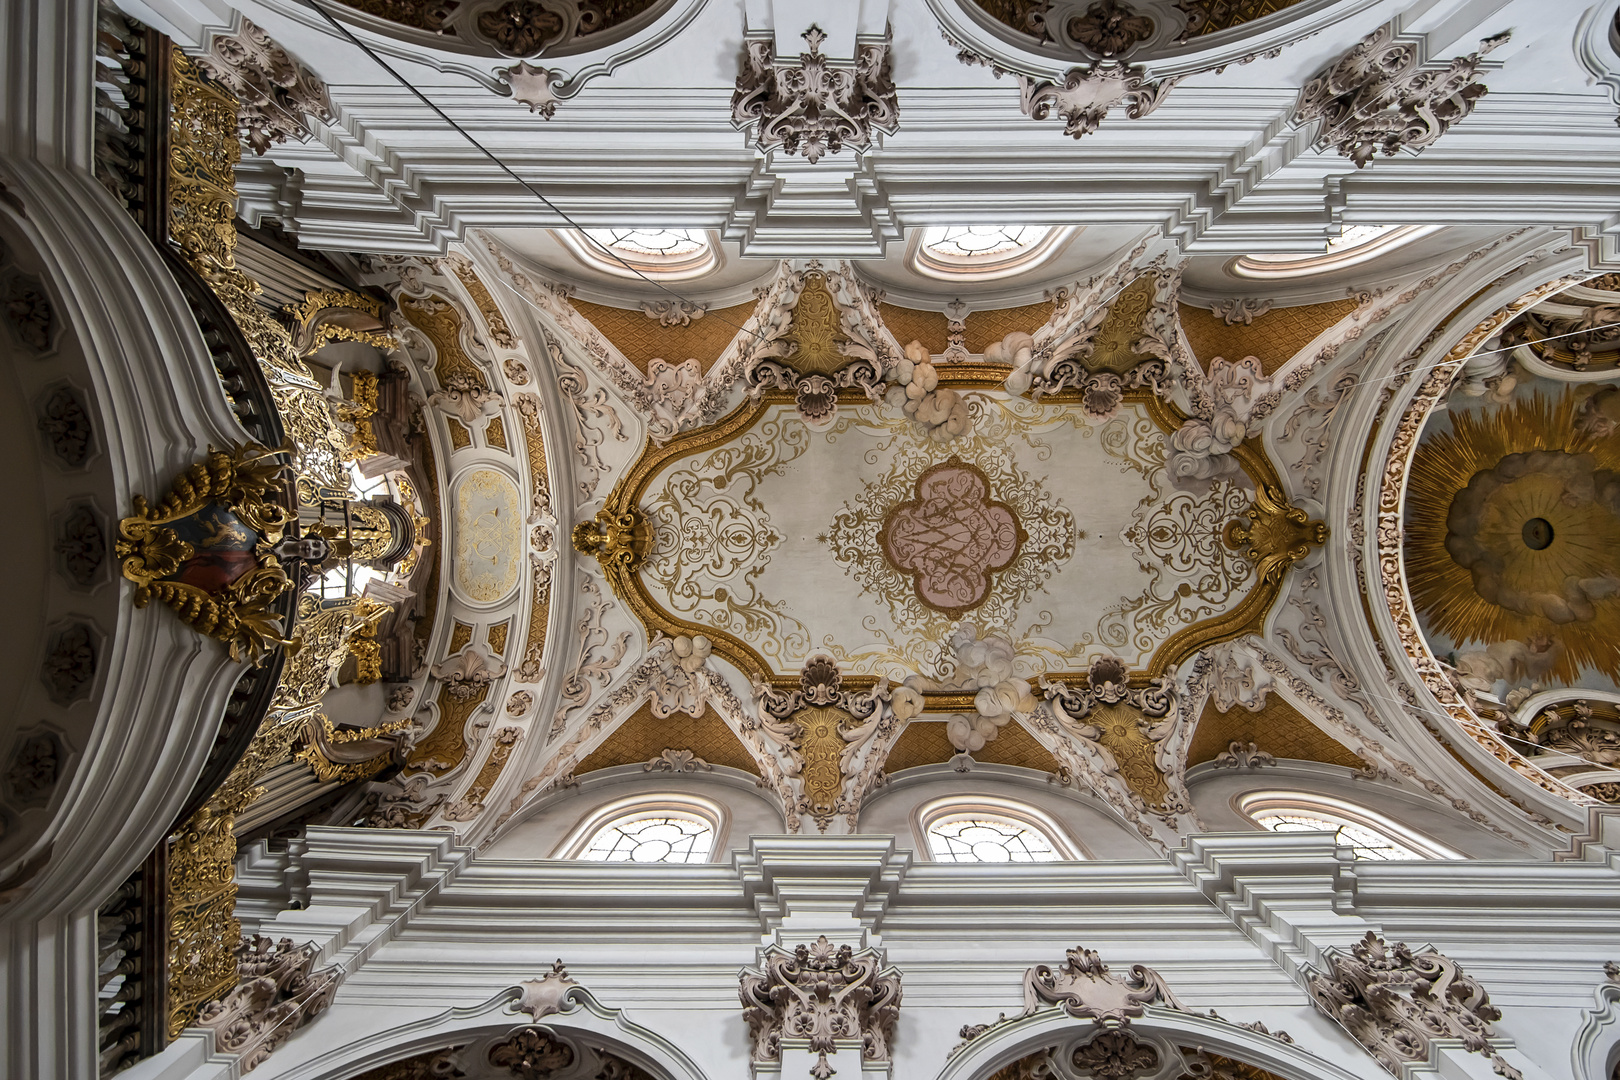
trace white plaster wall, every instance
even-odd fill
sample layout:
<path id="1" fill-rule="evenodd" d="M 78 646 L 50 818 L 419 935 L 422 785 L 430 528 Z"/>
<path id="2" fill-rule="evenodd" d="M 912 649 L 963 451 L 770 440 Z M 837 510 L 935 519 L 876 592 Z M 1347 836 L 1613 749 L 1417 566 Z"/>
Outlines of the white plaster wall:
<path id="1" fill-rule="evenodd" d="M 1216 769 L 1204 764 L 1188 772 L 1188 789 L 1198 814 L 1213 831 L 1261 830 L 1237 809 L 1236 800 L 1247 793 L 1264 790 L 1296 790 L 1346 801 L 1388 818 L 1469 857 L 1481 859 L 1545 859 L 1551 856 L 1538 843 L 1532 845 L 1528 834 L 1510 839 L 1471 822 L 1451 808 L 1382 781 L 1368 779 L 1347 768 L 1327 764 L 1282 760 L 1277 766 L 1254 769 Z"/>
<path id="2" fill-rule="evenodd" d="M 603 770 L 584 779 L 579 789 L 540 802 L 485 851 L 487 857 L 501 859 L 546 859 L 556 857 L 559 847 L 581 823 L 606 804 L 629 797 L 690 794 L 718 802 L 728 813 L 728 828 L 711 855 L 711 861 L 728 862 L 730 850 L 747 848 L 751 835 L 777 835 L 785 831 L 780 808 L 753 790 L 753 777 L 735 770 L 717 768 L 714 774 L 646 773 L 638 765 Z"/>
<path id="3" fill-rule="evenodd" d="M 945 765 L 927 769 L 910 770 L 867 803 L 862 812 L 859 831 L 864 834 L 893 834 L 898 848 L 926 857 L 926 845 L 921 845 L 914 827 L 914 811 L 923 804 L 946 796 L 969 802 L 978 794 L 1023 803 L 1046 813 L 1066 829 L 1069 839 L 1092 859 L 1139 859 L 1156 855 L 1139 837 L 1126 830 L 1098 801 L 1043 782 L 985 776 L 982 768 L 964 777 Z"/>

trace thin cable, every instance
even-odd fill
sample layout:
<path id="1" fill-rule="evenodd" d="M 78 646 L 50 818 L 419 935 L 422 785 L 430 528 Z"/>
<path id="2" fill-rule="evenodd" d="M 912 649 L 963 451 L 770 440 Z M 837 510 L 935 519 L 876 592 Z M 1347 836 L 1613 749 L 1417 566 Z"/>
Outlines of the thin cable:
<path id="1" fill-rule="evenodd" d="M 536 187 L 521 176 L 461 126 L 315 0 L 301 0 L 305 5 L 316 12 L 348 41 L 363 51 L 367 56 L 500 169 L 532 194 L 549 209 L 583 236 L 586 240 L 640 279 L 685 304 L 694 303 L 665 285 L 651 278 L 594 237 Z M 738 325 L 739 330 L 749 329 Z"/>
<path id="2" fill-rule="evenodd" d="M 1537 339 L 1538 342 L 1558 340 L 1602 330 L 1620 327 L 1620 322 L 1616 322 Z M 1417 372 L 1413 370 L 1375 379 L 1357 379 L 1352 385 L 1372 385 L 1397 379 L 1410 377 Z M 1459 363 L 1464 363 L 1476 357 L 1487 356 L 1505 352 L 1513 352 L 1532 343 L 1524 343 L 1519 345 L 1472 353 Z"/>
<path id="3" fill-rule="evenodd" d="M 521 176 L 461 126 L 322 6 L 317 0 L 300 0 L 303 4 L 316 12 L 342 36 L 365 53 L 368 57 L 501 170 L 522 186 L 588 241 L 637 277 L 684 304 L 697 304 L 661 283 L 651 278 L 594 237 L 536 187 Z M 766 340 L 759 330 L 724 319 L 718 319 L 724 324 Z M 1097 304 L 1106 304 L 1131 284 L 1127 282 Z"/>
<path id="4" fill-rule="evenodd" d="M 1620 768 L 1599 763 L 1527 740 L 1498 730 L 1493 733 L 1503 741 L 1519 743 L 1541 750 L 1542 754 L 1537 756 L 1556 757 L 1562 762 L 1578 762 L 1597 770 L 1620 773 Z M 1395 704 L 1433 719 L 1451 721 L 1452 717 L 1447 713 L 1411 704 L 1399 698 L 1369 690 L 1364 690 L 1369 696 Z"/>

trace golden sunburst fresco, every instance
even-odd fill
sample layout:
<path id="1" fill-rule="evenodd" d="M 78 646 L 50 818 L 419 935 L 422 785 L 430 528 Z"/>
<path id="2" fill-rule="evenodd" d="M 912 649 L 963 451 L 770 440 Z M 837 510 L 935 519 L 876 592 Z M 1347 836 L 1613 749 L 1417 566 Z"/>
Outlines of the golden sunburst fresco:
<path id="1" fill-rule="evenodd" d="M 1413 462 L 1406 501 L 1405 566 L 1414 601 L 1428 627 L 1461 644 L 1511 641 L 1552 643 L 1558 654 L 1546 676 L 1569 684 L 1577 681 L 1581 668 L 1593 668 L 1615 679 L 1620 673 L 1620 439 L 1580 420 L 1581 393 L 1573 387 L 1554 397 L 1538 393 L 1497 408 L 1449 413 L 1450 430 L 1431 433 L 1420 446 Z"/>

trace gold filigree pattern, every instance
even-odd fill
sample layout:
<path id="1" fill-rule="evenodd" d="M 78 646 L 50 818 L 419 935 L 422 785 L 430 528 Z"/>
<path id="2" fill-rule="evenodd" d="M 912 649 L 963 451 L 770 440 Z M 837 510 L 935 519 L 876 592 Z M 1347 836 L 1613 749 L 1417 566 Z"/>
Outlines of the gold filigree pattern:
<path id="1" fill-rule="evenodd" d="M 846 744 L 843 737 L 844 729 L 852 723 L 850 715 L 841 709 L 826 707 L 808 707 L 794 714 L 795 744 L 803 759 L 801 774 L 808 812 L 819 820 L 830 817 L 837 809 L 843 789 L 842 755 Z"/>
<path id="2" fill-rule="evenodd" d="M 293 639 L 271 705 L 244 754 L 215 793 L 172 837 L 169 856 L 167 952 L 168 956 L 167 1027 L 171 1039 L 196 1018 L 199 1007 L 231 990 L 238 978 L 233 946 L 240 938 L 240 925 L 234 914 L 235 817 L 265 793 L 259 783 L 270 770 L 291 758 L 336 670 L 344 663 L 351 635 L 390 609 L 355 596 L 324 605 L 307 595 L 301 599 Z"/>
<path id="3" fill-rule="evenodd" d="M 1004 631 L 1010 624 L 1019 606 L 1042 589 L 1054 571 L 1073 556 L 1076 543 L 1085 534 L 1077 529 L 1073 513 L 1056 502 L 1018 464 L 1005 437 L 1017 420 L 1000 414 L 1002 410 L 1030 411 L 1020 402 L 996 409 L 984 404 L 971 437 L 952 442 L 953 459 L 971 467 L 1012 517 L 1022 536 L 1013 557 L 995 575 L 995 584 L 973 608 L 974 621 L 983 631 Z M 915 626 L 924 637 L 943 641 L 951 622 L 966 613 L 925 603 L 909 576 L 885 557 L 880 534 L 895 509 L 909 501 L 927 471 L 935 466 L 937 451 L 929 444 L 908 441 L 895 446 L 894 463 L 886 477 L 868 486 L 853 503 L 846 503 L 821 538 L 833 557 L 862 588 L 883 598 L 897 624 Z M 840 419 L 833 430 L 839 432 L 857 421 L 852 417 Z"/>
<path id="4" fill-rule="evenodd" d="M 470 717 L 484 702 L 490 690 L 489 683 L 474 684 L 463 698 L 452 695 L 450 686 L 442 686 L 437 700 L 439 719 L 434 729 L 414 747 L 407 761 L 409 770 L 441 776 L 458 766 L 466 757 L 469 749 L 465 740 L 465 728 Z"/>
<path id="5" fill-rule="evenodd" d="M 1125 704 L 1104 704 L 1096 707 L 1084 720 L 1097 729 L 1096 741 L 1110 753 L 1127 785 L 1151 808 L 1163 807 L 1171 792 L 1165 777 L 1156 763 L 1154 743 L 1143 728 L 1148 722 L 1139 710 Z"/>
<path id="6" fill-rule="evenodd" d="M 794 309 L 791 327 L 781 340 L 793 343 L 795 347 L 785 360 L 799 373 L 829 375 L 838 371 L 850 363 L 852 358 L 840 350 L 849 341 L 840 329 L 838 310 L 828 289 L 824 275 L 813 272 L 806 276 L 805 284 Z"/>
<path id="7" fill-rule="evenodd" d="M 287 330 L 256 302 L 261 286 L 235 266 L 235 167 L 240 158 L 235 99 L 215 84 L 204 80 L 196 64 L 175 48 L 171 58 L 169 189 L 168 231 L 190 265 L 216 294 L 238 325 L 264 373 L 287 435 L 298 451 L 298 489 L 301 502 L 317 502 L 322 490 L 347 492 L 348 478 L 345 463 L 350 454 L 350 437 L 337 425 L 321 389 L 300 357 Z"/>
<path id="8" fill-rule="evenodd" d="M 499 656 L 504 654 L 512 621 L 509 619 L 489 627 L 486 634 L 486 640 L 492 651 Z"/>
<path id="9" fill-rule="evenodd" d="M 697 461 L 664 474 L 663 484 L 644 503 L 653 538 L 643 576 L 660 588 L 678 613 L 715 629 L 735 632 L 758 642 L 773 657 L 785 651 L 777 642 L 804 651 L 809 647 L 808 631 L 778 602 L 762 597 L 757 584 L 781 539 L 757 493 L 762 477 L 781 473 L 806 450 L 809 430 L 795 420 L 771 419 Z"/>

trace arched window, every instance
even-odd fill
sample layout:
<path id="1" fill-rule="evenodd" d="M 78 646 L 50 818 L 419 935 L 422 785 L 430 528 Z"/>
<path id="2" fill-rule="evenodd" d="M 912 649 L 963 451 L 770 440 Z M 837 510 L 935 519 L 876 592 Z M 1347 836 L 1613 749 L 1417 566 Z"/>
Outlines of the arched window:
<path id="1" fill-rule="evenodd" d="M 728 816 L 723 806 L 700 797 L 688 795 L 656 794 L 619 799 L 587 815 L 575 828 L 559 850 L 558 857 L 597 862 L 676 863 L 705 863 L 711 861 L 724 836 Z"/>
<path id="2" fill-rule="evenodd" d="M 1266 791 L 1246 794 L 1237 800 L 1238 809 L 1259 827 L 1274 832 L 1333 832 L 1337 843 L 1350 847 L 1356 859 L 1384 861 L 1461 858 L 1460 854 L 1376 813 L 1340 800 L 1297 792 Z"/>
<path id="3" fill-rule="evenodd" d="M 919 808 L 916 816 L 919 833 L 932 861 L 966 863 L 1042 862 L 1077 859 L 1085 857 L 1048 815 L 1027 806 L 1001 799 L 983 797 L 967 800 L 956 798 L 940 799 Z"/>
<path id="4" fill-rule="evenodd" d="M 1295 278 L 1345 269 L 1370 260 L 1436 231 L 1439 226 L 1397 225 L 1358 225 L 1344 228 L 1338 237 L 1330 238 L 1323 253 L 1289 254 L 1254 254 L 1242 256 L 1229 262 L 1227 270 L 1238 277 L 1262 279 Z"/>
<path id="5" fill-rule="evenodd" d="M 620 818 L 603 827 L 587 843 L 579 858 L 585 861 L 617 862 L 626 861 L 646 863 L 661 862 L 672 863 L 707 862 L 715 832 L 709 823 L 698 818 L 672 812 L 652 811 Z"/>
<path id="6" fill-rule="evenodd" d="M 931 227 L 916 232 L 908 246 L 907 262 L 914 271 L 929 277 L 961 281 L 989 280 L 1023 273 L 1040 265 L 1059 253 L 1079 230 L 1075 227 L 996 225 Z"/>
<path id="7" fill-rule="evenodd" d="M 708 273 L 720 265 L 719 248 L 713 237 L 703 229 L 645 228 L 611 228 L 607 229 L 560 230 L 553 233 L 577 259 L 592 269 L 621 277 L 634 278 L 644 275 L 678 281 Z"/>

